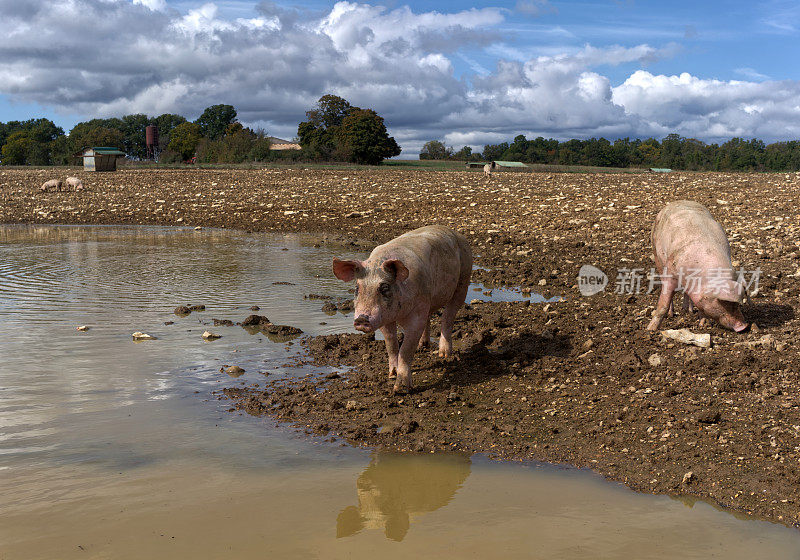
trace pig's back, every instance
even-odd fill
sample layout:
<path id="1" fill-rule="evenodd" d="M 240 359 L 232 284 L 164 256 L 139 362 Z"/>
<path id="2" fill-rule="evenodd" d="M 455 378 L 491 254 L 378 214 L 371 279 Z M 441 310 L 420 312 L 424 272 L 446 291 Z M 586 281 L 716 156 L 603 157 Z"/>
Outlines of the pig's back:
<path id="1" fill-rule="evenodd" d="M 684 268 L 705 269 L 723 267 L 730 267 L 730 251 L 727 237 L 722 227 L 702 204 L 687 200 L 668 203 L 657 216 L 652 233 L 652 239 L 656 260 L 669 269 Z"/>
<path id="2" fill-rule="evenodd" d="M 407 282 L 419 293 L 430 298 L 432 307 L 437 308 L 446 304 L 452 297 L 459 283 L 464 282 L 469 283 L 472 267 L 472 254 L 467 240 L 463 235 L 445 226 L 434 225 L 422 227 L 404 234 L 375 249 L 383 255 L 402 260 L 409 270 L 409 278 Z"/>

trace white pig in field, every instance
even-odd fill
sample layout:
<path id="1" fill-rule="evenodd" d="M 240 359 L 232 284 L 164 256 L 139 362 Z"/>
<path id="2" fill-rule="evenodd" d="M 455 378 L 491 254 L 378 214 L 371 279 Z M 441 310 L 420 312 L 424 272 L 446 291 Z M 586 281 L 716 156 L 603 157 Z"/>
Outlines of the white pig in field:
<path id="1" fill-rule="evenodd" d="M 438 355 L 448 357 L 452 351 L 451 335 L 455 314 L 464 303 L 470 282 L 472 267 L 472 254 L 466 237 L 445 226 L 433 225 L 411 231 L 375 248 L 366 261 L 333 259 L 333 272 L 338 279 L 348 282 L 356 279 L 355 312 L 354 326 L 359 331 L 370 333 L 380 329 L 384 337 L 389 360 L 389 379 L 396 378 L 394 391 L 411 390 L 411 366 L 416 347 L 428 345 L 430 334 L 430 314 L 443 307 Z M 403 329 L 404 337 L 402 347 L 398 348 L 397 325 Z"/>
<path id="2" fill-rule="evenodd" d="M 59 179 L 53 179 L 47 181 L 40 186 L 40 189 L 42 192 L 46 192 L 50 190 L 61 191 L 63 187 L 63 182 Z"/>
<path id="3" fill-rule="evenodd" d="M 80 191 L 84 189 L 83 183 L 79 178 L 71 176 L 66 178 L 65 182 L 67 187 L 72 189 L 76 191 Z"/>
<path id="4" fill-rule="evenodd" d="M 486 176 L 490 177 L 492 173 L 496 166 L 495 162 L 493 160 L 492 162 L 485 164 L 483 168 L 485 177 Z"/>
<path id="5" fill-rule="evenodd" d="M 657 330 L 666 314 L 672 310 L 672 299 L 675 291 L 680 288 L 684 289 L 684 309 L 688 308 L 691 301 L 705 316 L 736 332 L 741 332 L 749 328 L 739 308 L 745 294 L 744 286 L 737 281 L 731 262 L 729 242 L 722 227 L 702 204 L 687 200 L 668 203 L 657 215 L 652 232 L 652 240 L 657 274 L 661 275 L 661 292 L 656 309 L 648 326 L 648 330 Z"/>

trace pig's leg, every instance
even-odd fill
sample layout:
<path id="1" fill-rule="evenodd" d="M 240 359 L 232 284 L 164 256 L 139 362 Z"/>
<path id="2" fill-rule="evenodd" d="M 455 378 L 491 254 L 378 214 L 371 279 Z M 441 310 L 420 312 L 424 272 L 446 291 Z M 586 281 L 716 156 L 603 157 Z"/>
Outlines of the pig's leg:
<path id="1" fill-rule="evenodd" d="M 658 330 L 663 319 L 670 307 L 674 293 L 677 288 L 678 283 L 676 278 L 669 278 L 662 281 L 662 287 L 656 309 L 653 314 L 653 318 L 648 325 L 647 330 Z"/>
<path id="2" fill-rule="evenodd" d="M 684 291 L 683 302 L 683 312 L 685 313 L 694 311 L 694 305 L 690 297 Z"/>
<path id="3" fill-rule="evenodd" d="M 411 391 L 411 366 L 418 343 L 421 336 L 429 319 L 429 308 L 427 308 L 415 310 L 401 325 L 404 332 L 404 339 L 399 351 L 397 371 L 397 378 L 393 389 L 397 392 L 402 390 Z"/>
<path id="4" fill-rule="evenodd" d="M 421 348 L 426 348 L 430 346 L 430 315 L 429 313 L 427 321 L 425 325 L 425 328 L 419 342 L 418 348 L 423 349 Z"/>
<path id="5" fill-rule="evenodd" d="M 391 323 L 381 327 L 381 331 L 384 337 L 388 356 L 389 368 L 389 380 L 397 378 L 398 356 L 399 347 L 397 337 L 397 327 L 396 323 Z"/>
<path id="6" fill-rule="evenodd" d="M 455 292 L 452 298 L 445 307 L 442 314 L 441 325 L 441 334 L 439 344 L 439 356 L 447 358 L 452 354 L 452 330 L 455 318 L 459 308 L 464 304 L 469 286 L 469 280 L 467 277 L 466 281 L 462 280 L 456 288 Z"/>

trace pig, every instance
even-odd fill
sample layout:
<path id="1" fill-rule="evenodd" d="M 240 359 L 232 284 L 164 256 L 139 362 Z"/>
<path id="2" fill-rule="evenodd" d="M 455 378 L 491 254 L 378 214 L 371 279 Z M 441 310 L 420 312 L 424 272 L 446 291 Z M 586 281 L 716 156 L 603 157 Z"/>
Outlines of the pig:
<path id="1" fill-rule="evenodd" d="M 662 285 L 657 307 L 647 328 L 651 330 L 657 330 L 666 314 L 672 311 L 672 299 L 675 291 L 681 287 L 684 291 L 684 309 L 688 309 L 692 303 L 708 318 L 718 321 L 724 327 L 740 333 L 749 327 L 742 314 L 740 306 L 745 295 L 744 286 L 736 280 L 731 261 L 728 239 L 722 227 L 702 204 L 692 201 L 683 200 L 669 203 L 657 215 L 652 232 L 652 241 L 657 274 L 661 274 Z"/>
<path id="2" fill-rule="evenodd" d="M 63 182 L 59 179 L 53 179 L 47 181 L 40 186 L 40 190 L 43 192 L 46 192 L 52 189 L 52 190 L 61 191 L 63 187 Z"/>
<path id="3" fill-rule="evenodd" d="M 452 350 L 451 334 L 455 315 L 466 299 L 472 271 L 472 253 L 466 238 L 452 229 L 438 225 L 430 225 L 408 232 L 374 249 L 366 261 L 333 259 L 333 270 L 335 277 L 346 282 L 356 280 L 354 328 L 368 334 L 380 329 L 384 337 L 389 361 L 389 379 L 395 379 L 394 391 L 411 391 L 411 366 L 416 348 L 428 345 L 430 337 L 430 314 L 443 307 L 438 353 L 440 357 L 450 357 Z M 402 346 L 398 348 L 397 331 L 398 324 L 405 334 Z"/>
<path id="4" fill-rule="evenodd" d="M 490 177 L 492 173 L 496 166 L 495 162 L 493 160 L 492 162 L 485 164 L 483 168 L 484 172 L 484 175 Z"/>
<path id="5" fill-rule="evenodd" d="M 82 191 L 84 188 L 82 181 L 78 177 L 66 177 L 65 183 L 67 187 L 72 189 L 76 191 Z"/>

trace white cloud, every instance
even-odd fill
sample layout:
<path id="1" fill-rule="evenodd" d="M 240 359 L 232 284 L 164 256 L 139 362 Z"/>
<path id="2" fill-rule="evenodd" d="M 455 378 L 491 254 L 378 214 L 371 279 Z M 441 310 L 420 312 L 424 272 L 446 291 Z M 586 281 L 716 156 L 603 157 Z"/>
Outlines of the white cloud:
<path id="1" fill-rule="evenodd" d="M 654 75 L 641 70 L 634 73 L 622 84 L 613 90 L 613 101 L 623 107 L 628 115 L 634 115 L 650 123 L 652 128 L 700 138 L 721 139 L 733 136 L 758 137 L 768 139 L 800 137 L 800 83 L 795 81 L 767 82 L 725 81 L 699 78 L 686 73 L 675 76 Z"/>
<path id="2" fill-rule="evenodd" d="M 746 67 L 742 67 L 740 68 L 736 68 L 734 71 L 738 74 L 752 80 L 762 81 L 765 80 L 771 80 L 770 76 L 761 73 L 752 68 Z"/>
<path id="3" fill-rule="evenodd" d="M 225 18 L 213 2 L 181 12 L 159 0 L 0 0 L 0 93 L 12 100 L 92 117 L 139 113 L 177 112 L 193 119 L 209 104 L 231 103 L 239 110 L 240 119 L 284 137 L 293 137 L 298 122 L 321 95 L 331 92 L 379 112 L 406 152 L 418 150 L 429 139 L 443 139 L 457 148 L 511 140 L 516 135 L 567 137 L 663 135 L 672 132 L 712 141 L 733 135 L 771 139 L 800 137 L 800 82 L 772 80 L 749 67 L 735 70 L 747 80 L 720 81 L 684 74 L 665 76 L 642 69 L 657 60 L 676 55 L 679 45 L 537 47 L 539 56 L 511 46 L 501 32 L 508 11 L 495 8 L 471 9 L 453 13 L 413 12 L 409 7 L 392 8 L 340 1 L 324 14 L 285 9 L 264 2 L 257 17 Z M 618 66 L 615 74 L 631 68 L 628 78 L 615 87 L 606 74 L 609 66 Z M 498 59 L 491 70 L 476 61 L 477 49 Z M 467 63 L 473 72 L 463 77 L 456 75 L 454 65 Z"/>
<path id="4" fill-rule="evenodd" d="M 147 7 L 151 10 L 156 11 L 161 11 L 166 9 L 167 5 L 165 0 L 133 0 L 133 4 L 140 4 Z"/>

